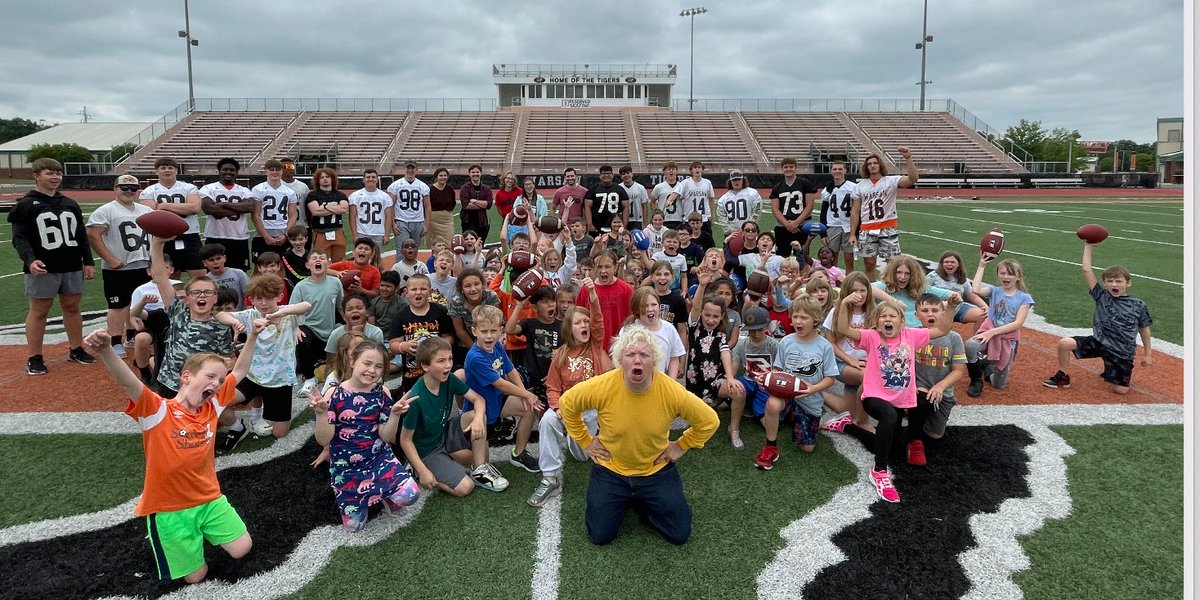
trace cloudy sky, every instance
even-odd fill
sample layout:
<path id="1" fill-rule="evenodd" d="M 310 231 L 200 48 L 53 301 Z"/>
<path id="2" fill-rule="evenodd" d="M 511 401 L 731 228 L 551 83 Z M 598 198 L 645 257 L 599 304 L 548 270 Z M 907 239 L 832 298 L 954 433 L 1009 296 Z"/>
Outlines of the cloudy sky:
<path id="1" fill-rule="evenodd" d="M 493 63 L 673 63 L 681 66 L 674 96 L 687 99 L 688 19 L 677 16 L 685 4 L 655 0 L 613 0 L 598 3 L 537 0 L 414 2 L 192 0 L 191 28 L 200 45 L 193 54 L 197 97 L 496 97 L 489 70 Z M 1156 117 L 1183 116 L 1183 0 L 929 0 L 928 98 L 952 98 L 999 131 L 1023 118 L 1079 130 L 1085 139 L 1153 141 Z M 918 92 L 922 0 L 831 0 L 751 1 L 705 0 L 709 13 L 696 18 L 696 97 L 701 98 L 917 98 Z M 183 0 L 63 1 L 11 3 L 0 24 L 5 60 L 0 61 L 0 117 L 18 116 L 51 122 L 76 122 L 84 105 L 94 121 L 151 121 L 187 99 L 185 45 L 175 32 L 183 27 Z"/>

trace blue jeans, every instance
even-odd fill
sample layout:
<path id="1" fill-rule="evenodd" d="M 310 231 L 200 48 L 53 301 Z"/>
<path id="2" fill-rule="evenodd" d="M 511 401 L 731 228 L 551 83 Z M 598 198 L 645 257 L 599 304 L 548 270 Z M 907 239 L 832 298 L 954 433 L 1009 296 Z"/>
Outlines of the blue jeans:
<path id="1" fill-rule="evenodd" d="M 640 516 L 669 542 L 678 545 L 684 544 L 689 539 L 691 531 L 692 512 L 683 493 L 682 481 L 675 465 L 669 464 L 657 473 L 646 476 L 623 476 L 594 463 L 589 481 L 586 498 L 585 522 L 590 540 L 597 545 L 605 545 L 613 541 L 616 537 L 624 516 L 625 509 L 631 505 Z"/>

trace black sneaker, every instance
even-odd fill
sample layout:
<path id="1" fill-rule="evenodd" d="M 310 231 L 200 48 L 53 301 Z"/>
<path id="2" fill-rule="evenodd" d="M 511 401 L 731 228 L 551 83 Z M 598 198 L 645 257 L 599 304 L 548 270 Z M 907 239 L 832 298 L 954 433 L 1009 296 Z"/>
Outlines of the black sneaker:
<path id="1" fill-rule="evenodd" d="M 984 385 L 983 378 L 978 378 L 970 381 L 967 388 L 967 395 L 972 398 L 977 398 L 981 396 Z"/>
<path id="2" fill-rule="evenodd" d="M 86 365 L 94 364 L 97 360 L 85 351 L 81 347 L 71 349 L 68 356 L 68 361 Z"/>
<path id="3" fill-rule="evenodd" d="M 45 375 L 48 371 L 42 355 L 33 355 L 27 361 L 27 366 L 26 370 L 28 375 Z"/>
<path id="4" fill-rule="evenodd" d="M 218 439 L 216 447 L 216 455 L 224 455 L 232 452 L 237 445 L 244 439 L 250 435 L 250 428 L 244 423 L 242 423 L 242 428 L 238 430 L 230 428 L 218 433 Z"/>
<path id="5" fill-rule="evenodd" d="M 509 463 L 513 465 L 521 468 L 531 473 L 541 473 L 538 461 L 529 453 L 528 449 L 524 449 L 519 455 L 510 451 Z"/>
<path id="6" fill-rule="evenodd" d="M 1070 387 L 1070 376 L 1059 369 L 1053 376 L 1043 382 L 1044 387 L 1059 389 L 1065 389 Z"/>

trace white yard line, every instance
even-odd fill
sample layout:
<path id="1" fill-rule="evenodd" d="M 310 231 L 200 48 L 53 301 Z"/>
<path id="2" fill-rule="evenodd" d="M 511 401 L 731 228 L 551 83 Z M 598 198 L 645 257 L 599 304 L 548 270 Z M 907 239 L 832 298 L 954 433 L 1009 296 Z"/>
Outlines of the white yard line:
<path id="1" fill-rule="evenodd" d="M 1140 215 L 1152 214 L 1167 217 L 1175 216 L 1168 213 L 1161 213 L 1150 211 L 1130 211 L 1100 208 L 1089 206 L 1085 209 L 1090 220 L 1117 223 L 1147 225 L 1182 229 L 1186 226 L 1166 223 L 1151 223 L 1115 218 L 1108 218 L 1098 217 L 1090 214 L 1092 210 L 1099 210 Z M 1033 212 L 1020 212 L 1012 214 L 1035 214 L 1041 216 L 1051 216 L 1056 217 L 1078 219 L 1080 213 Z M 990 209 L 990 206 L 963 204 L 949 204 L 945 205 L 971 209 Z M 1045 209 L 1049 211 L 1054 209 Z"/>
<path id="2" fill-rule="evenodd" d="M 910 231 L 904 231 L 902 235 L 909 235 L 942 241 L 955 244 L 977 248 L 979 244 L 974 242 L 966 242 L 938 236 L 934 236 Z M 1082 266 L 1080 263 L 1059 259 L 1004 249 L 1005 253 L 1075 266 Z M 1184 283 L 1154 277 L 1146 275 L 1134 273 L 1135 277 L 1182 287 Z M 1097 267 L 1092 267 L 1096 270 L 1103 270 Z"/>
<path id="3" fill-rule="evenodd" d="M 904 214 L 917 214 L 927 216 L 966 221 L 974 223 L 978 223 L 984 219 L 978 218 L 971 218 L 909 210 L 906 210 Z M 1117 239 L 1142 243 L 1160 245 L 1183 248 L 1184 244 L 1151 240 L 1136 238 L 1132 238 L 1110 235 L 1108 239 Z M 1002 223 L 1001 225 L 1012 227 L 1019 227 L 1036 230 L 1067 234 L 1074 234 L 1074 231 L 1055 228 L 1042 227 L 1024 224 L 1020 224 Z M 1123 223 L 1130 223 L 1127 220 Z M 908 233 L 906 230 L 901 233 Z"/>

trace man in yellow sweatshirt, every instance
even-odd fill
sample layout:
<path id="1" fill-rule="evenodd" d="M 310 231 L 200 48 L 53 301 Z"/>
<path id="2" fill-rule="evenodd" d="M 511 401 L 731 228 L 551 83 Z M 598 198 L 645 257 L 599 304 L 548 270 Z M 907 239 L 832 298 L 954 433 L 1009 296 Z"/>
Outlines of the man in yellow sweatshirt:
<path id="1" fill-rule="evenodd" d="M 616 538 L 626 507 L 632 504 L 639 514 L 669 542 L 678 546 L 690 538 L 692 514 L 683 492 L 682 481 L 674 463 L 690 449 L 702 447 L 718 428 L 719 422 L 715 411 L 677 382 L 655 368 L 662 351 L 653 333 L 641 326 L 630 326 L 612 343 L 611 356 L 618 368 L 574 386 L 560 398 L 560 413 L 568 433 L 594 461 L 588 487 L 585 520 L 590 539 L 596 545 L 606 545 Z M 597 410 L 599 436 L 590 436 L 581 415 L 588 409 Z M 669 427 L 679 416 L 691 424 L 676 441 L 669 441 Z"/>

